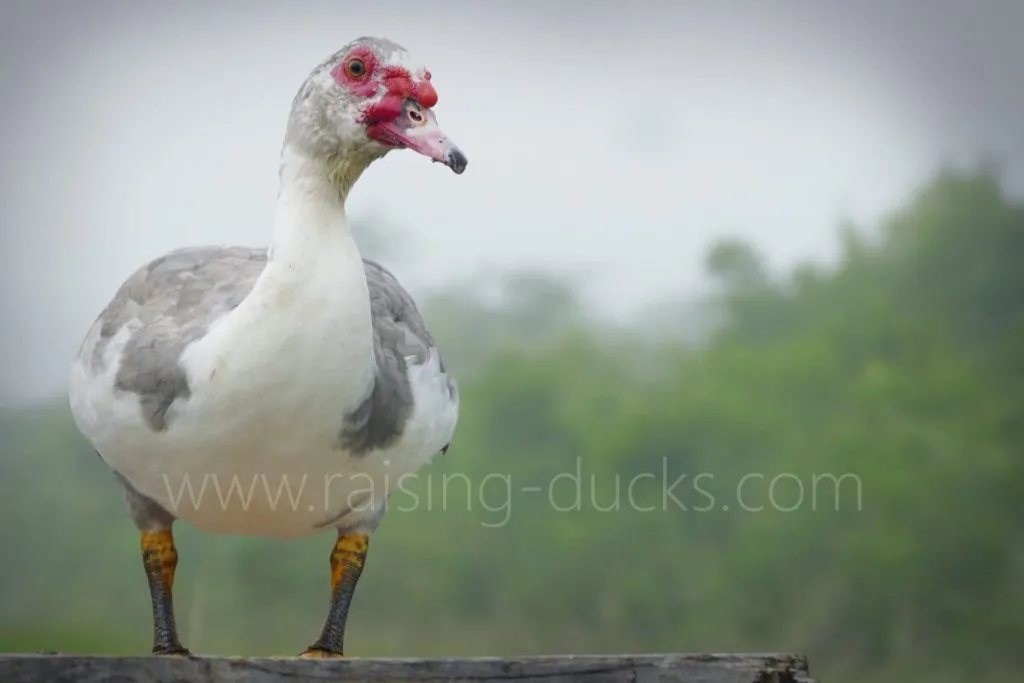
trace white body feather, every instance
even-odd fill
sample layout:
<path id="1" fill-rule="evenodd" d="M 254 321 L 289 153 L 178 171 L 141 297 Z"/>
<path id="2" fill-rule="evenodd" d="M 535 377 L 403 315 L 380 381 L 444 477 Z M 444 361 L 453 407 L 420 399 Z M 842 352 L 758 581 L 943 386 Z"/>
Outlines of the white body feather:
<path id="1" fill-rule="evenodd" d="M 355 456 L 337 447 L 343 417 L 365 399 L 376 372 L 367 285 L 360 256 L 344 221 L 343 205 L 329 191 L 304 174 L 300 163 L 283 174 L 272 257 L 250 293 L 235 310 L 221 317 L 203 336 L 187 346 L 181 360 L 191 393 L 167 410 L 168 428 L 155 431 L 141 412 L 138 394 L 116 389 L 116 378 L 134 323 L 130 322 L 109 339 L 103 351 L 105 363 L 91 362 L 100 336 L 99 320 L 88 335 L 70 376 L 70 402 L 76 424 L 105 460 L 136 489 L 182 521 L 208 532 L 297 538 L 327 526 L 374 527 L 385 498 L 451 441 L 458 415 L 458 394 L 453 396 L 435 350 L 425 364 L 408 366 L 413 408 L 400 436 L 388 447 Z"/>

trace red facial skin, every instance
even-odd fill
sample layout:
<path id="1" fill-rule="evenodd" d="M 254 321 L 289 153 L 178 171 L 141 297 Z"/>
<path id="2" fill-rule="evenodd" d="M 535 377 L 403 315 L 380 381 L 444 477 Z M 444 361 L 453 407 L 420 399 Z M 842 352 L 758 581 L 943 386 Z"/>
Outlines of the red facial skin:
<path id="1" fill-rule="evenodd" d="M 372 51 L 364 47 L 356 47 L 331 72 L 336 82 L 350 90 L 355 95 L 366 98 L 375 96 L 383 87 L 384 96 L 364 111 L 361 122 L 367 126 L 370 137 L 374 138 L 374 124 L 396 121 L 403 112 L 403 105 L 407 99 L 412 99 L 425 109 L 429 109 L 437 103 L 438 97 L 436 91 L 430 82 L 431 75 L 427 71 L 421 81 L 416 82 L 408 71 L 401 67 L 380 65 Z M 361 73 L 354 75 L 350 72 L 350 64 L 356 60 L 362 60 L 364 68 Z"/>

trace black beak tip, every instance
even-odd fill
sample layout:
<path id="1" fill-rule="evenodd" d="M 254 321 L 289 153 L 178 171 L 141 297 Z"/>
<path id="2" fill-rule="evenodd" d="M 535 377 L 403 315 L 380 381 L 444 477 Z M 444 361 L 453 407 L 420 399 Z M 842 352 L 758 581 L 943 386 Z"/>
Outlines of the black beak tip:
<path id="1" fill-rule="evenodd" d="M 465 170 L 468 164 L 468 160 L 464 154 L 458 149 L 452 149 L 448 154 L 445 163 L 455 174 L 462 174 Z"/>

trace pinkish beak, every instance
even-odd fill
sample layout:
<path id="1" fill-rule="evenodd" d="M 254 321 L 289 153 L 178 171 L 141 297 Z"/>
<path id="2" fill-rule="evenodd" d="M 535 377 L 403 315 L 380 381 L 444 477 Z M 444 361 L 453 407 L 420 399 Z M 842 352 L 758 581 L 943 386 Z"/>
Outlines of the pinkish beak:
<path id="1" fill-rule="evenodd" d="M 432 110 L 422 107 L 411 101 L 407 101 L 400 116 L 393 120 L 369 125 L 368 132 L 370 137 L 384 144 L 399 148 L 407 148 L 445 165 L 457 174 L 461 174 L 468 164 L 468 160 L 458 147 L 454 145 L 439 127 Z"/>

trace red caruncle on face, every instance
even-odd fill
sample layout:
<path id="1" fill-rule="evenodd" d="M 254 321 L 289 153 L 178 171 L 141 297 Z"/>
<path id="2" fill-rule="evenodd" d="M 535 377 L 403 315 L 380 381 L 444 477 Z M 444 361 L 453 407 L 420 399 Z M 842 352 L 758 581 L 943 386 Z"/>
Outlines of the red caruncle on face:
<path id="1" fill-rule="evenodd" d="M 373 98 L 383 89 L 384 95 L 380 100 L 365 109 L 362 123 L 369 125 L 393 120 L 401 115 L 404 102 L 411 98 L 424 108 L 429 109 L 437 103 L 438 96 L 430 81 L 431 75 L 426 71 L 420 79 L 415 79 L 407 69 L 399 66 L 380 64 L 372 50 L 364 47 L 356 47 L 331 72 L 336 82 L 362 98 Z"/>

